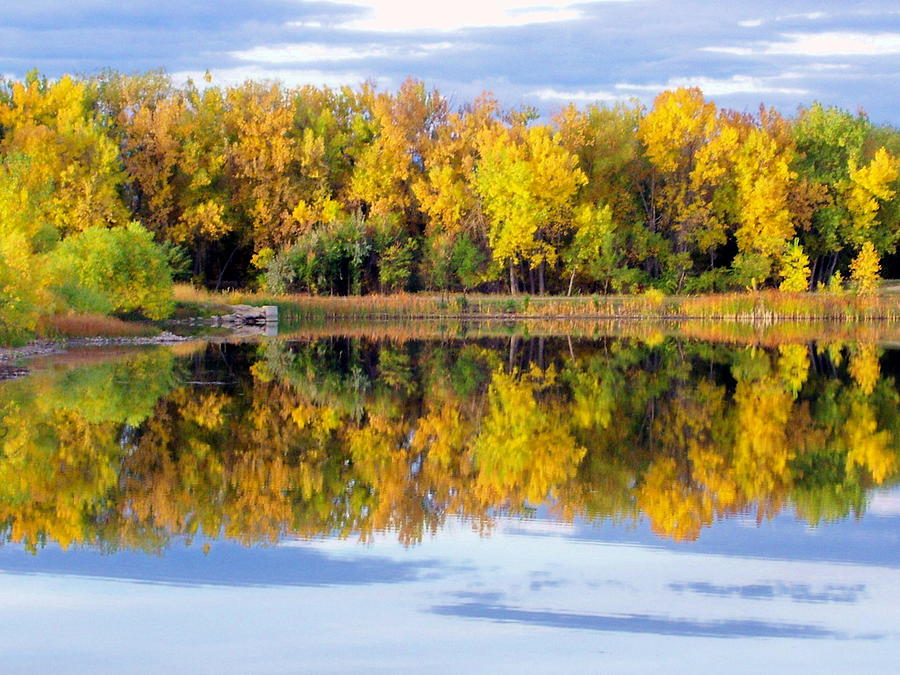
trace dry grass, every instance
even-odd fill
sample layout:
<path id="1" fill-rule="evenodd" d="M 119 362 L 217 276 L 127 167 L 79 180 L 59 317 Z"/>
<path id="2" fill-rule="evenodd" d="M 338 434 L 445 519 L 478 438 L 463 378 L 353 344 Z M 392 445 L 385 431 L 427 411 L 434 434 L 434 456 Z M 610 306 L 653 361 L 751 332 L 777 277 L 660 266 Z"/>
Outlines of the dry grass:
<path id="1" fill-rule="evenodd" d="M 484 296 L 375 295 L 351 297 L 308 296 L 298 295 L 263 299 L 267 303 L 281 305 L 284 315 L 298 319 L 355 318 L 369 319 L 388 318 L 478 318 L 505 317 L 623 319 L 628 318 L 653 319 L 722 319 L 755 323 L 785 320 L 818 320 L 841 321 L 900 320 L 900 297 L 887 295 L 864 297 L 766 291 L 755 293 L 742 293 L 699 296 L 676 296 L 659 298 L 644 296 L 516 297 L 492 295 Z M 253 303 L 254 297 L 248 296 L 243 301 Z"/>
<path id="2" fill-rule="evenodd" d="M 182 319 L 226 314 L 230 312 L 228 305 L 232 304 L 226 295 L 193 286 L 189 284 L 174 284 L 173 295 L 176 305 L 173 319 Z"/>
<path id="3" fill-rule="evenodd" d="M 298 294 L 281 296 L 237 291 L 222 294 L 179 284 L 175 296 L 177 301 L 194 307 L 215 305 L 217 312 L 231 304 L 279 305 L 284 323 L 331 319 L 409 319 L 496 318 L 519 317 L 556 319 L 714 319 L 756 323 L 786 320 L 869 321 L 900 321 L 900 294 L 883 294 L 864 297 L 818 293 L 788 293 L 775 290 L 695 296 L 586 296 L 560 297 L 446 294 L 404 294 L 352 296 L 317 296 Z"/>
<path id="4" fill-rule="evenodd" d="M 146 337 L 154 335 L 158 332 L 155 327 L 141 323 L 127 322 L 117 318 L 96 314 L 67 314 L 44 317 L 39 328 L 39 333 L 48 337 L 64 337 L 71 338 L 94 337 Z"/>

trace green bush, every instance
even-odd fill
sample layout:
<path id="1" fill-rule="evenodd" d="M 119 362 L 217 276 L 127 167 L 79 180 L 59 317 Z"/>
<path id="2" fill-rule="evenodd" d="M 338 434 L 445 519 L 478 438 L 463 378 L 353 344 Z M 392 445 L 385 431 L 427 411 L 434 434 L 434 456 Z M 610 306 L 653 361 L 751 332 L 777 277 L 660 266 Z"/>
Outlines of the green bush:
<path id="1" fill-rule="evenodd" d="M 265 282 L 264 284 L 266 292 L 279 295 L 287 293 L 297 276 L 295 261 L 292 251 L 283 251 L 274 255 L 267 261 L 267 265 L 264 277 Z"/>
<path id="2" fill-rule="evenodd" d="M 27 254 L 19 255 L 17 260 L 15 251 L 7 250 L 6 244 L 12 243 L 5 238 L 0 238 L 0 344 L 16 344 L 26 340 L 35 326 L 37 321 L 36 280 L 28 272 L 28 265 L 22 265 Z"/>
<path id="3" fill-rule="evenodd" d="M 767 280 L 771 273 L 771 261 L 767 256 L 753 253 L 738 253 L 732 263 L 732 281 L 737 287 L 748 289 L 755 289 Z"/>
<path id="4" fill-rule="evenodd" d="M 111 228 L 93 227 L 65 239 L 47 256 L 51 275 L 51 289 L 68 308 L 83 312 L 122 313 L 137 311 L 152 319 L 160 319 L 169 316 L 173 310 L 172 287 L 172 274 L 165 251 L 153 241 L 151 234 L 139 224 L 132 223 L 124 227 Z"/>
<path id="5" fill-rule="evenodd" d="M 395 242 L 382 251 L 379 263 L 379 281 L 382 291 L 393 292 L 407 290 L 412 276 L 415 257 L 416 243 L 411 239 L 404 242 Z"/>
<path id="6" fill-rule="evenodd" d="M 689 278 L 685 281 L 684 292 L 688 294 L 704 294 L 716 292 L 721 292 L 729 289 L 733 282 L 729 275 L 727 270 L 723 269 L 706 270 L 698 276 Z"/>

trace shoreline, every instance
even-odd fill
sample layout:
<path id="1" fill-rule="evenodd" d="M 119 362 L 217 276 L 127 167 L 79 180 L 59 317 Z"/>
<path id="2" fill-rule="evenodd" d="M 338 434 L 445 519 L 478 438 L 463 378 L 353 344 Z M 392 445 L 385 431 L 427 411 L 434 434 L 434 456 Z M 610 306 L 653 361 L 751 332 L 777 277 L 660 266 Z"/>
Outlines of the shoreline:
<path id="1" fill-rule="evenodd" d="M 26 366 L 22 365 L 23 361 L 65 353 L 71 350 L 86 347 L 114 347 L 171 345 L 196 339 L 188 336 L 179 336 L 167 331 L 150 337 L 88 337 L 53 340 L 34 340 L 18 347 L 0 347 L 0 381 L 8 380 L 26 376 L 32 371 Z"/>

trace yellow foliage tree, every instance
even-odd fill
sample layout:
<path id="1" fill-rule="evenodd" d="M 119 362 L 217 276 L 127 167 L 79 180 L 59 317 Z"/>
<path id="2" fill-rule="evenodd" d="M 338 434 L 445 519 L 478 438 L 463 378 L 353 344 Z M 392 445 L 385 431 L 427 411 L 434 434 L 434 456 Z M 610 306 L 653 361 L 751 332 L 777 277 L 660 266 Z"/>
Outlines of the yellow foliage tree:
<path id="1" fill-rule="evenodd" d="M 783 291 L 800 292 L 808 290 L 810 273 L 809 258 L 804 251 L 798 240 L 794 239 L 793 244 L 789 244 L 781 259 L 781 268 L 780 273 L 783 279 L 779 287 Z"/>
<path id="2" fill-rule="evenodd" d="M 846 202 L 852 217 L 852 226 L 849 239 L 856 246 L 872 239 L 872 229 L 876 222 L 881 205 L 891 200 L 895 195 L 894 185 L 900 173 L 900 162 L 882 147 L 877 152 L 869 164 L 859 168 L 855 159 L 851 158 L 849 164 L 849 184 L 847 189 Z"/>
<path id="3" fill-rule="evenodd" d="M 577 165 L 577 158 L 562 147 L 547 126 L 535 126 L 527 129 L 496 127 L 481 134 L 479 139 L 480 159 L 475 176 L 475 185 L 490 222 L 488 238 L 494 261 L 501 266 L 509 267 L 511 293 L 517 292 L 515 267 L 523 262 L 529 270 L 540 269 L 540 290 L 543 294 L 543 271 L 545 266 L 556 262 L 558 255 L 557 247 L 562 235 L 571 227 L 570 216 L 572 199 L 586 178 Z"/>
<path id="4" fill-rule="evenodd" d="M 47 198 L 45 213 L 49 221 L 63 234 L 77 232 L 93 226 L 108 226 L 127 222 L 127 215 L 118 193 L 124 178 L 119 162 L 117 145 L 106 133 L 92 107 L 92 91 L 87 82 L 64 76 L 52 84 L 34 76 L 24 82 L 13 82 L 6 104 L 0 103 L 0 126 L 6 129 L 0 144 L 0 153 L 25 155 L 30 159 L 29 170 L 33 175 L 29 182 L 33 185 L 53 184 L 53 191 Z"/>
<path id="5" fill-rule="evenodd" d="M 247 82 L 241 87 L 228 89 L 226 97 L 228 105 L 225 115 L 225 129 L 231 141 L 228 146 L 226 160 L 233 183 L 232 198 L 235 205 L 249 219 L 254 247 L 258 249 L 268 246 L 285 246 L 291 242 L 300 229 L 293 216 L 293 212 L 299 200 L 291 169 L 296 159 L 296 142 L 291 133 L 293 126 L 293 111 L 290 97 L 277 85 L 263 85 Z"/>
<path id="6" fill-rule="evenodd" d="M 856 285 L 857 293 L 864 295 L 873 293 L 879 286 L 881 269 L 879 256 L 871 242 L 867 240 L 862 246 L 857 256 L 851 263 L 851 279 Z"/>
<path id="7" fill-rule="evenodd" d="M 793 147 L 784 145 L 765 128 L 752 128 L 741 142 L 736 152 L 735 179 L 738 192 L 738 203 L 737 216 L 739 224 L 735 234 L 740 251 L 760 254 L 771 258 L 779 256 L 793 236 L 795 231 L 789 204 L 789 197 L 796 174 L 789 169 L 794 153 Z M 803 288 L 794 288 L 790 290 L 805 290 L 805 283 Z"/>
<path id="8" fill-rule="evenodd" d="M 376 215 L 410 212 L 416 204 L 413 186 L 421 175 L 425 159 L 429 154 L 435 132 L 446 116 L 447 103 L 436 91 L 428 92 L 423 83 L 410 78 L 402 84 L 396 96 L 386 93 L 376 94 L 370 90 L 368 95 L 376 129 L 376 136 L 363 151 L 354 170 L 350 193 L 351 197 L 369 205 L 371 212 Z"/>

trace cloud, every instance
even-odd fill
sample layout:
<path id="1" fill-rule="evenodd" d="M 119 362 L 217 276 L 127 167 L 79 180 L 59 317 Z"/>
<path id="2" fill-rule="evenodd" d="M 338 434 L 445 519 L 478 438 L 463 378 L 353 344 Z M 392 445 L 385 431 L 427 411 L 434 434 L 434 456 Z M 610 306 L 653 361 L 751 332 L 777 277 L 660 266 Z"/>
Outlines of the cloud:
<path id="1" fill-rule="evenodd" d="M 376 43 L 365 45 L 331 45 L 320 43 L 308 42 L 267 46 L 258 46 L 251 49 L 231 52 L 231 56 L 240 61 L 248 61 L 273 64 L 291 64 L 361 60 L 366 59 L 408 57 L 420 57 L 427 56 L 435 52 L 454 48 L 454 42 L 439 42 L 405 45 L 380 45 Z"/>
<path id="2" fill-rule="evenodd" d="M 301 63 L 323 61 L 342 61 L 384 57 L 389 55 L 390 51 L 382 47 L 333 46 L 324 44 L 310 43 L 264 46 L 260 46 L 247 50 L 230 52 L 231 56 L 240 61 L 251 61 L 277 64 L 282 63 Z"/>
<path id="3" fill-rule="evenodd" d="M 713 46 L 700 48 L 703 51 L 741 56 L 764 55 L 784 55 L 820 57 L 827 56 L 875 56 L 900 54 L 900 33 L 865 33 L 843 32 L 823 32 L 821 33 L 786 33 L 779 36 L 784 40 L 776 42 L 757 42 L 747 47 L 727 46 Z"/>
<path id="4" fill-rule="evenodd" d="M 701 76 L 674 78 L 669 79 L 665 84 L 642 84 L 620 83 L 615 85 L 616 89 L 628 91 L 645 92 L 655 92 L 682 87 L 700 87 L 707 96 L 727 96 L 741 94 L 772 94 L 805 95 L 810 92 L 805 89 L 780 86 L 772 82 L 778 77 L 757 77 L 736 75 L 729 78 L 718 79 Z"/>
<path id="5" fill-rule="evenodd" d="M 824 32 L 812 34 L 785 34 L 786 41 L 767 44 L 764 50 L 765 54 L 812 56 L 872 56 L 894 54 L 900 54 L 900 33 L 862 33 L 840 32 Z"/>
<path id="6" fill-rule="evenodd" d="M 454 31 L 466 28 L 506 27 L 576 20 L 582 17 L 581 5 L 586 3 L 569 0 L 457 0 L 453 2 L 426 2 L 412 3 L 407 0 L 344 0 L 349 4 L 357 6 L 366 10 L 364 16 L 345 22 L 341 27 L 355 30 L 385 32 L 436 31 Z"/>
<path id="7" fill-rule="evenodd" d="M 597 102 L 606 101 L 610 102 L 628 99 L 629 95 L 601 90 L 590 91 L 584 90 L 569 90 L 563 91 L 551 88 L 546 88 L 530 92 L 530 95 L 542 100 L 547 101 Z"/>

